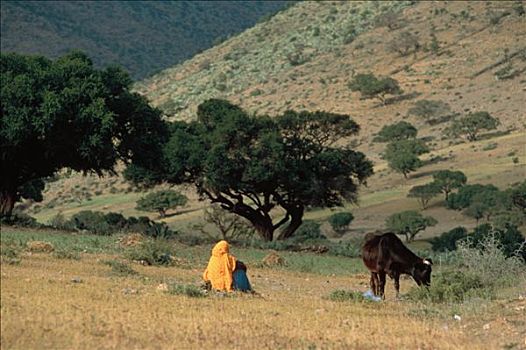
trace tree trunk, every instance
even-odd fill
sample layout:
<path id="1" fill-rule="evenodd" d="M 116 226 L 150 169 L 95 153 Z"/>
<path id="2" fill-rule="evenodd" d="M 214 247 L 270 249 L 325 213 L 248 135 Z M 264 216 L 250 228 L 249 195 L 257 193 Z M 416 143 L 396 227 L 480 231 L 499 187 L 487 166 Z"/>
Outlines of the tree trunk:
<path id="1" fill-rule="evenodd" d="M 257 222 L 251 221 L 256 231 L 264 241 L 269 242 L 273 240 L 273 236 L 274 230 L 272 223 L 270 221 L 270 225 L 261 221 L 258 220 Z"/>
<path id="2" fill-rule="evenodd" d="M 279 236 L 278 240 L 283 240 L 291 237 L 294 233 L 300 226 L 302 223 L 302 219 L 304 212 L 304 207 L 301 205 L 296 205 L 287 212 L 290 214 L 291 219 L 290 223 L 285 228 Z"/>
<path id="3" fill-rule="evenodd" d="M 11 216 L 16 200 L 16 191 L 13 191 L 5 190 L 4 189 L 0 191 L 0 217 L 7 217 Z"/>

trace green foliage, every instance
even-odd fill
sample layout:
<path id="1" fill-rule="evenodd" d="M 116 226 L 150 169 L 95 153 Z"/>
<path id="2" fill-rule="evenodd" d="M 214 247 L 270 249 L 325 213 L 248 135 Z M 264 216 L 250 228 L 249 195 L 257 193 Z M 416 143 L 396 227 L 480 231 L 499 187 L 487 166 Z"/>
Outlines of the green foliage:
<path id="1" fill-rule="evenodd" d="M 465 135 L 468 141 L 476 141 L 479 135 L 482 130 L 491 130 L 495 129 L 499 125 L 499 121 L 487 112 L 476 112 L 468 115 L 460 119 L 453 122 L 453 123 L 445 132 L 454 137 Z"/>
<path id="2" fill-rule="evenodd" d="M 328 220 L 333 230 L 339 233 L 343 233 L 347 230 L 349 225 L 352 221 L 354 218 L 353 214 L 350 212 L 340 212 L 334 214 L 330 216 Z"/>
<path id="3" fill-rule="evenodd" d="M 360 291 L 350 291 L 338 289 L 331 292 L 327 298 L 328 299 L 332 301 L 343 302 L 351 301 L 356 302 L 364 302 L 369 300 L 365 299 Z"/>
<path id="4" fill-rule="evenodd" d="M 136 246 L 128 249 L 125 254 L 128 259 L 148 265 L 163 266 L 169 266 L 174 264 L 174 259 L 175 253 L 173 245 L 171 242 L 163 239 L 149 239 Z"/>
<path id="5" fill-rule="evenodd" d="M 439 274 L 434 278 L 429 288 L 417 288 L 413 287 L 407 295 L 410 300 L 419 301 L 429 301 L 435 303 L 461 303 L 470 298 L 476 297 L 490 298 L 494 296 L 493 290 L 484 287 L 483 283 L 479 277 L 471 273 L 458 270 L 446 271 Z"/>
<path id="6" fill-rule="evenodd" d="M 78 47 L 93 54 L 96 64 L 103 66 L 117 61 L 129 70 L 135 79 L 143 79 L 159 71 L 189 59 L 201 51 L 211 47 L 220 40 L 241 32 L 266 18 L 267 20 L 277 12 L 295 4 L 286 1 L 241 2 L 153 2 L 120 3 L 116 2 L 101 2 L 69 3 L 67 7 L 60 3 L 44 2 L 2 3 L 2 24 L 6 26 L 2 30 L 2 52 L 38 52 L 48 57 L 56 57 L 72 47 Z M 18 16 L 8 16 L 14 12 Z"/>
<path id="7" fill-rule="evenodd" d="M 142 211 L 156 211 L 160 213 L 160 218 L 165 218 L 167 209 L 173 209 L 180 206 L 183 206 L 187 203 L 188 199 L 185 195 L 173 190 L 164 190 L 151 193 L 137 201 L 136 209 Z"/>
<path id="8" fill-rule="evenodd" d="M 5 225 L 17 226 L 24 227 L 38 228 L 42 226 L 42 225 L 38 223 L 36 219 L 24 213 L 16 213 L 12 215 L 7 217 L 8 216 L 1 216 L 0 214 L 0 224 Z"/>
<path id="9" fill-rule="evenodd" d="M 514 256 L 520 256 L 526 263 L 526 239 L 514 225 L 507 225 L 507 227 L 503 229 L 494 229 L 491 224 L 484 224 L 476 227 L 466 243 L 466 247 L 479 249 L 483 251 L 487 249 L 489 255 L 491 249 L 498 249 L 506 259 Z"/>
<path id="10" fill-rule="evenodd" d="M 1 54 L 1 97 L 2 119 L 0 134 L 2 141 L 1 161 L 2 173 L 0 184 L 0 215 L 10 215 L 15 201 L 25 195 L 34 198 L 44 189 L 40 179 L 51 176 L 63 168 L 101 175 L 105 171 L 112 172 L 118 160 L 148 168 L 158 161 L 160 146 L 166 135 L 166 128 L 159 111 L 150 107 L 144 97 L 130 91 L 131 81 L 126 72 L 114 66 L 101 70 L 95 69 L 92 61 L 84 53 L 72 52 L 54 61 L 38 56 L 26 56 L 15 54 Z"/>
<path id="11" fill-rule="evenodd" d="M 102 263 L 111 267 L 112 271 L 113 274 L 119 276 L 133 276 L 138 274 L 138 272 L 136 271 L 127 264 L 123 262 L 116 260 L 106 260 L 102 262 Z"/>
<path id="12" fill-rule="evenodd" d="M 194 285 L 187 284 L 183 285 L 181 284 L 172 283 L 168 284 L 168 292 L 169 294 L 186 296 L 192 298 L 202 298 L 207 296 L 207 292 L 204 290 Z"/>
<path id="13" fill-rule="evenodd" d="M 362 98 L 366 99 L 377 98 L 385 105 L 386 104 L 385 95 L 389 94 L 394 95 L 402 94 L 403 92 L 398 83 L 395 79 L 389 77 L 377 78 L 371 73 L 362 74 L 364 73 L 355 75 L 353 79 L 348 85 L 351 91 L 357 91 L 361 93 Z"/>
<path id="14" fill-rule="evenodd" d="M 451 209 L 460 210 L 468 207 L 472 202 L 475 195 L 485 192 L 495 192 L 500 190 L 493 185 L 488 185 L 475 184 L 471 185 L 466 185 L 461 187 L 457 193 L 450 194 L 446 203 L 447 208 Z"/>
<path id="15" fill-rule="evenodd" d="M 397 123 L 389 125 L 384 126 L 377 135 L 374 139 L 374 141 L 381 142 L 389 142 L 402 140 L 411 139 L 415 138 L 417 134 L 417 130 L 412 124 L 402 121 Z"/>
<path id="16" fill-rule="evenodd" d="M 398 172 L 402 173 L 406 179 L 408 174 L 423 165 L 418 156 L 429 151 L 426 145 L 420 140 L 402 140 L 400 141 L 391 142 L 387 145 L 384 157 L 388 162 L 389 167 Z"/>
<path id="17" fill-rule="evenodd" d="M 160 163 L 158 171 L 168 183 L 193 183 L 200 194 L 228 211 L 241 216 L 250 221 L 261 237 L 268 241 L 273 240 L 275 231 L 288 223 L 281 231 L 280 238 L 284 239 L 292 236 L 300 224 L 306 206 L 330 207 L 342 205 L 344 201 L 356 201 L 357 186 L 372 174 L 372 164 L 362 153 L 336 145 L 338 141 L 357 133 L 360 127 L 349 116 L 324 112 L 302 112 L 288 111 L 275 118 L 253 116 L 225 100 L 210 99 L 198 106 L 197 121 L 188 123 L 180 122 L 171 124 L 171 137 L 164 150 L 164 161 Z M 269 212 L 276 207 L 281 207 L 286 213 L 284 217 L 273 223 Z"/>
<path id="18" fill-rule="evenodd" d="M 457 227 L 449 231 L 443 233 L 438 237 L 433 237 L 431 240 L 432 250 L 441 252 L 444 251 L 453 251 L 457 249 L 457 241 L 466 237 L 467 237 L 467 230 L 463 227 Z"/>
<path id="19" fill-rule="evenodd" d="M 434 182 L 423 185 L 417 186 L 412 187 L 408 193 L 408 197 L 413 198 L 417 198 L 419 201 L 423 209 L 426 209 L 428 204 L 431 199 L 441 193 L 441 189 L 439 185 Z"/>
<path id="20" fill-rule="evenodd" d="M 446 202 L 447 201 L 452 190 L 457 189 L 465 185 L 467 181 L 467 178 L 464 173 L 460 171 L 441 170 L 434 173 L 433 176 L 434 182 L 440 189 L 445 195 Z"/>
<path id="21" fill-rule="evenodd" d="M 424 230 L 428 227 L 436 225 L 437 223 L 436 219 L 430 216 L 424 216 L 417 212 L 409 210 L 393 214 L 386 219 L 386 227 L 390 230 L 397 234 L 403 234 L 406 238 L 406 242 L 410 242 L 414 240 L 414 238 L 420 231 Z"/>
<path id="22" fill-rule="evenodd" d="M 322 239 L 322 240 L 327 238 L 321 233 L 320 224 L 315 221 L 311 220 L 304 220 L 297 230 L 293 238 L 293 241 L 300 242 L 304 243 L 309 241 Z"/>
<path id="23" fill-rule="evenodd" d="M 509 195 L 512 205 L 516 208 L 524 213 L 526 213 L 526 180 L 524 180 L 524 181 L 515 186 L 512 186 L 509 190 Z"/>
<path id="24" fill-rule="evenodd" d="M 417 116 L 421 118 L 430 124 L 437 124 L 440 119 L 451 113 L 451 109 L 449 105 L 443 101 L 427 100 L 419 100 L 408 110 L 408 114 Z"/>

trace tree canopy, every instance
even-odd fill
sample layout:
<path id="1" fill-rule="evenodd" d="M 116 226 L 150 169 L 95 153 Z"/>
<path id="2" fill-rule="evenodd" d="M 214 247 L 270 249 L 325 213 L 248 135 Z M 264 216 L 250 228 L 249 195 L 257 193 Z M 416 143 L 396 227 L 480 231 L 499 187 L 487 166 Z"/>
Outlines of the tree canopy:
<path id="1" fill-rule="evenodd" d="M 193 183 L 201 196 L 229 211 L 248 219 L 262 238 L 269 241 L 276 238 L 275 231 L 282 228 L 279 239 L 289 238 L 301 224 L 304 211 L 307 206 L 331 207 L 357 201 L 357 187 L 373 173 L 372 163 L 361 153 L 340 145 L 339 141 L 358 132 L 359 126 L 346 115 L 323 112 L 302 112 L 288 111 L 274 119 L 264 116 L 259 117 L 250 115 L 237 106 L 223 100 L 211 99 L 198 106 L 197 121 L 174 123 L 171 128 L 171 136 L 164 150 L 164 160 L 160 164 L 159 179 L 171 183 Z M 270 213 L 275 208 L 280 208 L 284 215 L 276 221 Z M 145 173 L 135 172 L 135 181 L 149 176 Z"/>
<path id="2" fill-rule="evenodd" d="M 411 188 L 408 194 L 408 197 L 414 198 L 418 199 L 423 209 L 426 209 L 428 204 L 430 200 L 441 192 L 440 187 L 434 181 L 425 185 L 415 186 Z"/>
<path id="3" fill-rule="evenodd" d="M 384 156 L 388 163 L 389 167 L 398 172 L 402 173 L 406 179 L 409 173 L 414 171 L 422 165 L 422 163 L 418 156 L 425 153 L 429 152 L 429 150 L 422 140 L 402 140 L 389 143 L 386 148 Z"/>
<path id="4" fill-rule="evenodd" d="M 417 212 L 409 210 L 393 214 L 386 219 L 386 225 L 388 229 L 398 234 L 403 234 L 406 238 L 406 242 L 410 242 L 413 241 L 416 234 L 430 226 L 433 226 L 437 224 L 437 220 L 430 216 L 424 216 Z"/>
<path id="5" fill-rule="evenodd" d="M 15 202 L 22 196 L 29 196 L 33 198 L 41 192 L 43 185 L 35 186 L 41 179 L 51 176 L 64 167 L 87 173 L 91 172 L 102 175 L 104 171 L 112 172 L 117 161 L 121 160 L 128 164 L 133 163 L 148 168 L 158 160 L 161 143 L 167 135 L 165 123 L 161 119 L 161 112 L 151 107 L 143 97 L 129 91 L 131 81 L 127 73 L 116 67 L 109 67 L 103 70 L 95 69 L 91 60 L 83 53 L 73 52 L 53 61 L 40 56 L 28 56 L 16 54 L 2 54 L 0 59 L 1 73 L 1 115 L 0 134 L 2 175 L 0 182 L 0 203 L 1 215 L 10 215 Z M 28 194 L 28 186 L 33 190 Z"/>
<path id="6" fill-rule="evenodd" d="M 137 203 L 136 209 L 142 211 L 155 211 L 159 212 L 161 218 L 165 218 L 167 209 L 173 209 L 180 206 L 183 206 L 187 203 L 188 199 L 185 195 L 173 190 L 160 190 L 162 191 L 152 192 L 138 200 Z"/>
<path id="7" fill-rule="evenodd" d="M 384 126 L 378 133 L 374 140 L 378 142 L 386 142 L 397 141 L 415 138 L 417 134 L 417 129 L 413 125 L 409 123 L 404 121 L 399 122 L 394 124 Z"/>
<path id="8" fill-rule="evenodd" d="M 447 201 L 449 197 L 449 192 L 450 194 L 453 189 L 457 189 L 465 185 L 467 181 L 467 177 L 464 173 L 460 171 L 440 170 L 433 174 L 434 183 L 436 183 L 439 187 L 441 192 L 445 193 L 445 200 Z"/>
<path id="9" fill-rule="evenodd" d="M 350 91 L 357 91 L 361 93 L 362 98 L 366 99 L 377 98 L 385 105 L 386 104 L 385 95 L 389 94 L 394 95 L 398 95 L 404 92 L 403 91 L 395 79 L 387 77 L 378 78 L 371 73 L 360 73 L 362 74 L 357 74 L 349 84 Z"/>
<path id="10" fill-rule="evenodd" d="M 448 133 L 453 136 L 456 137 L 465 135 L 468 141 L 476 141 L 479 135 L 482 130 L 491 130 L 496 129 L 499 124 L 499 120 L 492 116 L 488 112 L 482 111 L 469 114 L 461 119 L 455 121 L 447 130 Z"/>

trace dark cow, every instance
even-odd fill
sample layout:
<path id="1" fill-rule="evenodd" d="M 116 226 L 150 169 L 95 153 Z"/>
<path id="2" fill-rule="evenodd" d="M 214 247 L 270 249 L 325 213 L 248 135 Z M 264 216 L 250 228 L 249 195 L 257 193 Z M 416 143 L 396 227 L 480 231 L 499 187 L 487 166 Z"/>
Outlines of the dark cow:
<path id="1" fill-rule="evenodd" d="M 422 259 L 409 250 L 394 233 L 390 232 L 378 235 L 372 234 L 366 235 L 365 240 L 362 250 L 362 258 L 365 265 L 371 272 L 371 277 L 370 282 L 372 291 L 376 295 L 385 298 L 384 293 L 386 278 L 386 274 L 394 280 L 397 299 L 399 296 L 399 280 L 400 274 L 407 274 L 411 276 L 419 286 L 422 285 L 429 286 L 431 281 L 431 267 L 432 263 L 431 259 Z"/>

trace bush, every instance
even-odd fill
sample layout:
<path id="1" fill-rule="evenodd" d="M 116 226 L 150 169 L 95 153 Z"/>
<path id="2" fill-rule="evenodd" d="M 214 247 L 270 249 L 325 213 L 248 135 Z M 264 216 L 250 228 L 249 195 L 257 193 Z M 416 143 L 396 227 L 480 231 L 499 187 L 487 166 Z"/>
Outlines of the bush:
<path id="1" fill-rule="evenodd" d="M 102 263 L 111 267 L 112 268 L 112 272 L 114 275 L 121 276 L 127 276 L 136 275 L 139 273 L 128 265 L 127 264 L 117 260 L 106 260 L 102 262 Z"/>
<path id="2" fill-rule="evenodd" d="M 432 250 L 441 252 L 446 251 L 453 251 L 457 249 L 457 241 L 466 237 L 467 237 L 467 230 L 463 227 L 457 227 L 449 231 L 442 233 L 439 237 L 435 237 L 430 241 L 432 246 Z"/>
<path id="3" fill-rule="evenodd" d="M 472 273 L 479 277 L 482 283 L 486 286 L 512 285 L 517 282 L 517 277 L 521 276 L 525 277 L 525 269 L 524 260 L 512 254 L 508 256 L 502 243 L 498 235 L 491 232 L 475 243 L 470 237 L 465 241 L 458 242 L 458 253 L 459 263 L 467 268 Z M 478 235 L 475 232 L 473 236 Z M 524 242 L 522 247 L 524 248 Z"/>
<path id="4" fill-rule="evenodd" d="M 110 225 L 106 222 L 104 213 L 87 210 L 74 214 L 70 220 L 74 227 L 80 230 L 86 230 L 91 232 L 95 234 L 104 235 L 112 235 L 113 231 Z"/>
<path id="5" fill-rule="evenodd" d="M 398 53 L 401 56 L 406 56 L 411 53 L 416 53 L 420 49 L 420 45 L 417 37 L 413 34 L 407 31 L 403 31 L 405 32 L 400 33 L 387 45 L 387 49 L 392 52 Z"/>
<path id="6" fill-rule="evenodd" d="M 326 240 L 326 237 L 321 233 L 320 224 L 314 221 L 310 220 L 305 220 L 297 230 L 294 234 L 295 235 L 288 240 L 292 241 L 304 243 L 310 241 L 322 239 L 322 240 Z"/>
<path id="7" fill-rule="evenodd" d="M 7 225 L 24 227 L 35 228 L 39 228 L 43 226 L 37 222 L 36 219 L 24 213 L 17 212 L 19 213 L 14 213 L 8 217 L 4 216 L 0 217 L 0 225 Z"/>
<path id="8" fill-rule="evenodd" d="M 124 256 L 133 261 L 137 261 L 143 264 L 150 265 L 165 265 L 163 266 L 173 265 L 175 255 L 173 245 L 165 239 L 149 239 L 144 241 L 140 244 L 127 250 Z"/>
<path id="9" fill-rule="evenodd" d="M 79 260 L 80 260 L 80 256 L 79 252 L 75 251 L 72 251 L 64 249 L 57 249 L 59 250 L 55 250 L 52 255 L 56 258 L 59 259 Z"/>
<path id="10" fill-rule="evenodd" d="M 458 270 L 446 271 L 437 275 L 428 288 L 413 287 L 406 296 L 411 300 L 420 301 L 429 301 L 435 303 L 460 303 L 471 297 L 492 297 L 494 294 L 492 288 L 485 288 L 480 278 L 476 275 Z"/>
<path id="11" fill-rule="evenodd" d="M 355 241 L 349 241 L 343 242 L 333 243 L 329 245 L 329 253 L 333 255 L 339 256 L 343 256 L 351 258 L 357 258 L 361 256 L 361 242 Z"/>
<path id="12" fill-rule="evenodd" d="M 490 191 L 499 191 L 499 189 L 493 185 L 488 185 L 474 184 L 472 185 L 466 185 L 460 188 L 458 192 L 450 194 L 447 200 L 446 205 L 447 209 L 454 209 L 458 210 L 466 208 L 471 204 L 474 196 L 483 192 Z"/>
<path id="13" fill-rule="evenodd" d="M 354 216 L 349 212 L 339 212 L 341 213 L 336 213 L 330 216 L 328 220 L 333 230 L 340 234 L 344 233 L 348 228 L 349 224 L 351 223 L 354 218 Z"/>
<path id="14" fill-rule="evenodd" d="M 368 301 L 364 297 L 361 292 L 357 291 L 335 290 L 331 292 L 331 294 L 326 298 L 332 301 L 342 302 L 349 301 Z"/>
<path id="15" fill-rule="evenodd" d="M 207 292 L 204 290 L 196 286 L 188 284 L 186 285 L 182 285 L 172 283 L 168 285 L 168 292 L 169 294 L 178 295 L 182 295 L 193 298 L 202 298 L 207 296 Z"/>
<path id="16" fill-rule="evenodd" d="M 467 243 L 469 247 L 477 248 L 482 250 L 491 248 L 495 250 L 495 247 L 485 247 L 493 243 L 503 253 L 506 258 L 517 256 L 522 258 L 525 263 L 526 261 L 526 239 L 518 230 L 516 226 L 510 225 L 503 229 L 495 229 L 489 224 L 484 224 L 476 227 L 473 233 L 468 238 Z"/>

